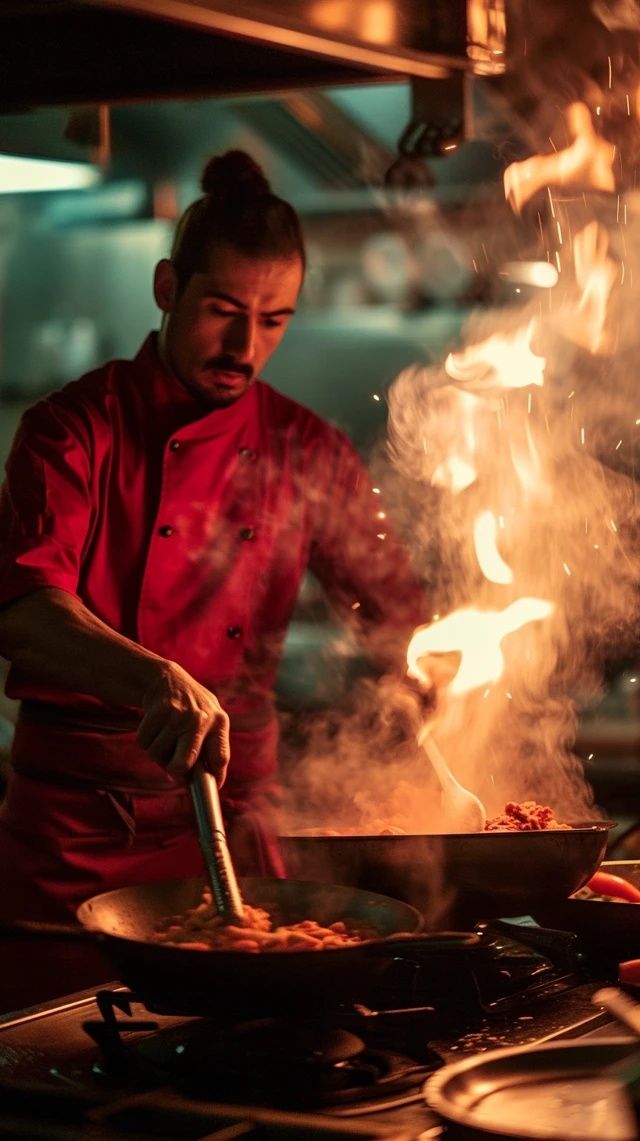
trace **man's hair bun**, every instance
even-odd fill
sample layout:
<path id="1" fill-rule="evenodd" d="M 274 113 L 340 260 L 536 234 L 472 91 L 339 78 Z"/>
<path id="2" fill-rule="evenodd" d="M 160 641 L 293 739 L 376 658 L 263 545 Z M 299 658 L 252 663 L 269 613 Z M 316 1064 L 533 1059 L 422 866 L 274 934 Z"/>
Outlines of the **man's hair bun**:
<path id="1" fill-rule="evenodd" d="M 201 187 L 204 192 L 219 199 L 226 200 L 237 198 L 250 198 L 271 194 L 271 187 L 260 166 L 245 152 L 238 150 L 231 150 L 222 155 L 212 157 L 204 169 L 201 179 Z"/>
<path id="2" fill-rule="evenodd" d="M 177 276 L 180 290 L 185 289 L 192 274 L 206 272 L 212 250 L 219 245 L 232 246 L 245 256 L 251 258 L 297 258 L 305 266 L 305 247 L 300 221 L 292 205 L 274 194 L 264 172 L 248 153 L 240 150 L 231 150 L 210 159 L 200 176 L 203 195 L 186 209 L 178 224 L 171 252 L 171 260 Z"/>

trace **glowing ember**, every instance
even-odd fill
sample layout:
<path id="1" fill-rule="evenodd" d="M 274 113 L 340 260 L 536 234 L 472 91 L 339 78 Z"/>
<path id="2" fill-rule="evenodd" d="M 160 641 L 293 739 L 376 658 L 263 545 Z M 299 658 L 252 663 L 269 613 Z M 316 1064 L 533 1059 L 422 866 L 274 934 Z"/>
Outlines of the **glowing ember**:
<path id="1" fill-rule="evenodd" d="M 421 660 L 432 655 L 461 655 L 460 664 L 447 687 L 450 694 L 459 696 L 479 687 L 498 680 L 504 671 L 504 658 L 501 647 L 503 639 L 529 622 L 543 620 L 554 611 L 553 603 L 540 599 L 526 597 L 517 600 L 501 611 L 463 608 L 454 612 L 437 623 L 418 628 L 410 641 L 407 653 L 408 675 L 427 685 L 433 684 L 433 677 L 428 667 L 422 668 Z"/>

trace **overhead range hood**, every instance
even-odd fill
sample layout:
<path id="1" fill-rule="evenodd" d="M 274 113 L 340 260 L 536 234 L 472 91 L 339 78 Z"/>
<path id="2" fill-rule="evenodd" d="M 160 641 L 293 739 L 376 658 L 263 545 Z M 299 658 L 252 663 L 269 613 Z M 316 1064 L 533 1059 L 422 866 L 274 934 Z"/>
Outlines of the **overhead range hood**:
<path id="1" fill-rule="evenodd" d="M 269 0 L 70 0 L 4 0 L 0 7 L 0 111 L 20 110 L 35 106 L 257 92 L 388 79 L 438 80 L 470 72 L 490 73 L 501 70 L 504 62 L 504 0 Z"/>
<path id="2" fill-rule="evenodd" d="M 579 0 L 0 0 L 0 114 L 46 107 L 104 107 L 121 103 L 287 92 L 375 82 L 410 81 L 412 98 L 410 120 L 398 144 L 399 155 L 410 162 L 448 154 L 467 138 L 479 138 L 471 109 L 471 81 L 480 80 L 492 106 L 507 112 L 510 127 L 535 151 L 547 148 L 549 136 L 563 130 L 562 109 L 575 98 L 606 102 L 608 76 L 630 58 L 639 67 L 637 32 L 611 25 L 607 11 Z M 317 107 L 310 104 L 301 110 L 313 132 Z"/>

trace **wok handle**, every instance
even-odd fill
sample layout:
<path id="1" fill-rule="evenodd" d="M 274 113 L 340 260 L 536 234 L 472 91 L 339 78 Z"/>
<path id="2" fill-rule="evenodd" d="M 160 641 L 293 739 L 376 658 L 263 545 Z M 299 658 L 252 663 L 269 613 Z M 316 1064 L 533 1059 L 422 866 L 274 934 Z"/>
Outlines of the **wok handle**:
<path id="1" fill-rule="evenodd" d="M 361 949 L 366 955 L 388 957 L 390 953 L 397 954 L 402 958 L 402 952 L 410 952 L 414 949 L 419 950 L 426 950 L 436 954 L 448 955 L 475 948 L 480 945 L 480 938 L 475 932 L 443 931 L 409 934 L 397 934 L 368 943 L 362 945 Z"/>
<path id="2" fill-rule="evenodd" d="M 244 923 L 244 906 L 229 851 L 217 786 L 214 778 L 199 758 L 191 770 L 189 784 L 198 830 L 199 839 L 212 892 L 220 916 L 225 923 L 240 924 Z"/>
<path id="3" fill-rule="evenodd" d="M 83 927 L 56 923 L 15 919 L 17 920 L 0 920 L 0 939 L 21 939 L 48 940 L 53 938 L 86 943 L 102 943 L 105 939 L 105 933 Z"/>
<path id="4" fill-rule="evenodd" d="M 492 934 L 504 935 L 516 942 L 531 948 L 539 953 L 551 957 L 561 965 L 571 970 L 575 968 L 579 959 L 579 944 L 578 937 L 575 933 L 555 928 L 529 927 L 498 919 L 478 925 L 484 943 L 490 943 Z"/>

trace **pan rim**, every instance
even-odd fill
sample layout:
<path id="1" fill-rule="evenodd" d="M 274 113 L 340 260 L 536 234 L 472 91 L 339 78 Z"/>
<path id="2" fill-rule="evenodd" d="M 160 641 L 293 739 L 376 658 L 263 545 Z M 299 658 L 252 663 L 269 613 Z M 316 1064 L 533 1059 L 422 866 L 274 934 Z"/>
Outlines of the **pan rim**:
<path id="1" fill-rule="evenodd" d="M 392 833 L 363 833 L 327 834 L 320 833 L 296 832 L 279 833 L 279 840 L 357 841 L 363 839 L 370 840 L 399 841 L 427 839 L 462 838 L 469 840 L 476 837 L 515 836 L 550 836 L 606 832 L 617 826 L 615 821 L 604 819 L 592 821 L 583 821 L 572 824 L 567 828 L 553 829 L 519 830 L 500 829 L 471 832 L 458 832 Z"/>
<path id="2" fill-rule="evenodd" d="M 476 1114 L 476 1105 L 464 1106 L 455 1103 L 448 1089 L 458 1078 L 464 1078 L 467 1074 L 488 1069 L 504 1060 L 519 1060 L 522 1056 L 525 1061 L 540 1054 L 561 1059 L 564 1052 L 569 1056 L 573 1053 L 596 1054 L 609 1047 L 620 1048 L 623 1054 L 633 1049 L 633 1040 L 612 1034 L 592 1042 L 576 1040 L 548 1042 L 543 1040 L 533 1044 L 498 1048 L 480 1055 L 448 1062 L 440 1069 L 428 1077 L 422 1088 L 423 1098 L 428 1106 L 443 1117 L 445 1121 L 478 1131 L 484 1135 L 510 1139 L 514 1137 L 513 1130 L 499 1122 L 493 1123 L 478 1121 Z M 522 1141 L 545 1141 L 545 1136 L 540 1132 L 522 1131 L 519 1135 Z M 547 1141 L 554 1141 L 561 1136 L 560 1127 L 558 1133 L 552 1136 L 547 1134 Z M 585 1076 L 590 1076 L 587 1069 Z"/>
<path id="3" fill-rule="evenodd" d="M 88 930 L 102 934 L 105 939 L 120 944 L 135 944 L 144 948 L 154 947 L 160 953 L 169 952 L 199 956 L 203 954 L 214 955 L 222 961 L 236 959 L 239 954 L 246 955 L 247 960 L 284 959 L 295 961 L 308 958 L 317 952 L 301 951 L 263 951 L 258 953 L 227 950 L 184 948 L 180 944 L 162 943 L 132 935 L 125 935 L 107 930 L 104 925 L 91 921 L 93 906 L 108 897 L 130 890 L 160 887 L 179 886 L 188 883 L 206 885 L 206 877 L 202 875 L 183 879 L 164 880 L 124 887 L 100 893 L 85 900 L 76 910 L 76 917 L 79 923 Z M 274 885 L 284 884 L 291 885 L 291 890 L 304 887 L 321 891 L 332 888 L 366 897 L 381 904 L 390 903 L 403 909 L 416 923 L 411 930 L 398 931 L 388 936 L 382 935 L 343 947 L 330 947 L 324 949 L 332 952 L 332 957 L 358 951 L 370 945 L 383 946 L 386 940 L 405 935 L 441 935 L 444 947 L 446 934 L 450 943 L 461 943 L 464 935 L 468 938 L 467 946 L 472 944 L 471 932 L 424 932 L 425 920 L 420 911 L 412 905 L 396 898 L 366 889 L 358 889 L 348 885 L 324 883 L 320 881 L 292 879 L 268 879 L 261 877 L 240 877 L 240 888 L 263 883 Z"/>

